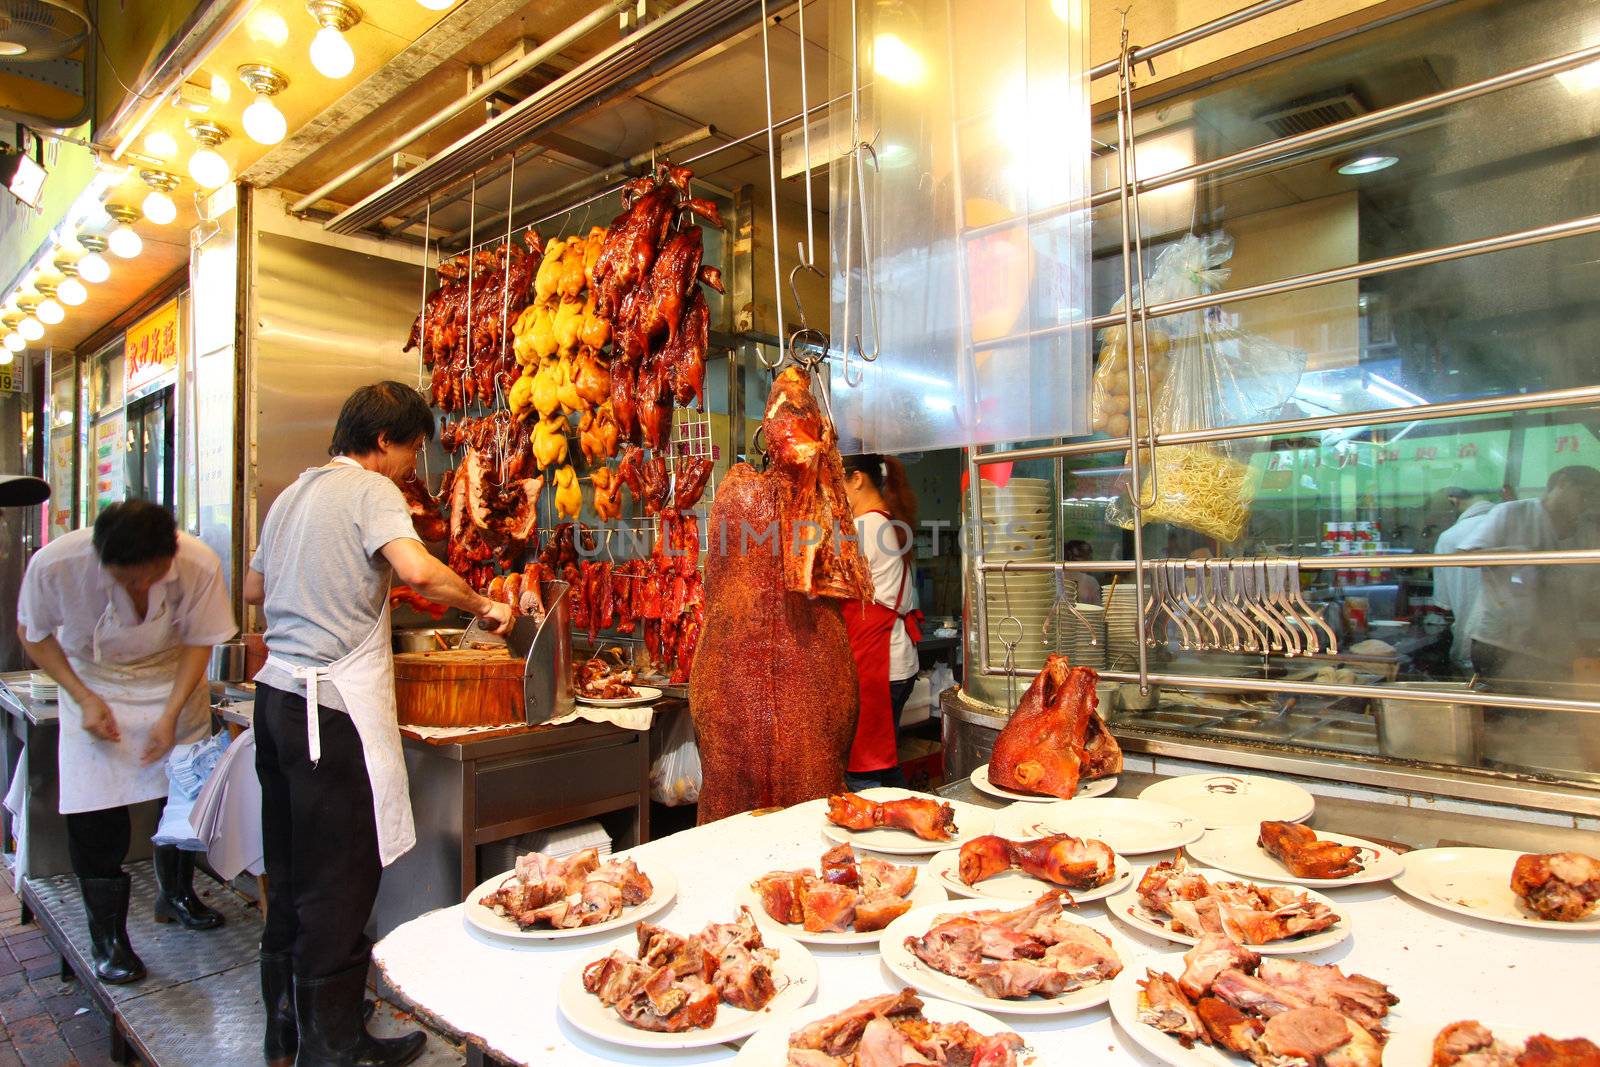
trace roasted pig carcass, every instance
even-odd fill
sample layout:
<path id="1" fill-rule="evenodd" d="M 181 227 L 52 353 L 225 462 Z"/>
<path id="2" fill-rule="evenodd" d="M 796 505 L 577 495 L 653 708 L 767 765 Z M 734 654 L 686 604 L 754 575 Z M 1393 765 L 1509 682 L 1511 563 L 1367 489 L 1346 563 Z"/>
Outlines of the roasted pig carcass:
<path id="1" fill-rule="evenodd" d="M 448 524 L 439 507 L 439 503 L 427 489 L 416 472 L 412 471 L 399 485 L 417 534 L 422 541 L 435 542 L 446 540 L 448 534 Z"/>
<path id="2" fill-rule="evenodd" d="M 1091 889 L 1107 884 L 1116 876 L 1115 855 L 1107 845 L 1097 840 L 1083 840 L 1063 834 L 1027 841 L 1011 841 L 992 835 L 977 838 L 963 845 L 958 859 L 958 873 L 965 884 L 972 885 L 1015 867 L 1035 878 L 1073 889 Z"/>
<path id="3" fill-rule="evenodd" d="M 720 483 L 710 515 L 705 572 L 704 621 L 689 677 L 690 700 L 701 748 L 704 782 L 699 803 L 699 820 L 705 823 L 758 807 L 791 805 L 834 793 L 843 786 L 843 768 L 857 718 L 857 690 L 849 639 L 835 598 L 870 597 L 865 565 L 854 541 L 837 541 L 829 553 L 815 553 L 797 569 L 790 559 L 793 536 L 805 521 L 837 523 L 835 502 L 850 523 L 833 429 L 821 417 L 802 372 L 792 368 L 780 374 L 769 408 L 793 409 L 802 403 L 812 414 L 818 438 L 808 466 L 768 432 L 772 462 L 764 473 L 740 463 Z M 802 397 L 780 401 L 798 381 Z"/>
<path id="4" fill-rule="evenodd" d="M 1319 839 L 1311 828 L 1299 823 L 1280 821 L 1263 821 L 1259 827 L 1258 845 L 1285 866 L 1291 873 L 1300 878 L 1335 879 L 1350 877 L 1360 872 L 1364 866 L 1359 848 Z"/>
<path id="5" fill-rule="evenodd" d="M 963 1023 L 943 1024 L 930 1021 L 922 1015 L 923 1002 L 909 988 L 897 993 L 870 998 L 794 1032 L 789 1040 L 788 1067 L 909 1067 L 920 1064 L 965 1065 L 969 1067 L 1014 1067 L 1024 1042 L 1011 1032 L 984 1036 Z"/>
<path id="6" fill-rule="evenodd" d="M 925 840 L 936 841 L 950 840 L 958 831 L 953 806 L 931 797 L 911 797 L 883 802 L 875 802 L 853 792 L 831 796 L 828 803 L 827 819 L 836 825 L 853 830 L 884 828 L 906 830 Z"/>
<path id="7" fill-rule="evenodd" d="M 1050 655 L 996 741 L 989 765 L 989 778 L 995 785 L 1018 792 L 1072 799 L 1081 781 L 1119 774 L 1122 764 L 1121 750 L 1099 718 L 1095 687 L 1099 676 L 1089 668 L 1072 668 L 1066 656 Z"/>
<path id="8" fill-rule="evenodd" d="M 1521 903 L 1541 919 L 1564 922 L 1576 921 L 1589 917 L 1600 900 L 1600 860 L 1581 853 L 1564 852 L 1549 854 L 1531 854 L 1520 856 L 1514 864 L 1510 882 L 1511 889 Z"/>

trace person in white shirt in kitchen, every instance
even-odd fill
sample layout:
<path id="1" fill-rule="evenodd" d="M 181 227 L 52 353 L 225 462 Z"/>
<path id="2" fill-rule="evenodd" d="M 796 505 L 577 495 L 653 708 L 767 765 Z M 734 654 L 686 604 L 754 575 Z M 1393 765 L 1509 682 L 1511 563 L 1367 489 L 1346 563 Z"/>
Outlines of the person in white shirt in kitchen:
<path id="1" fill-rule="evenodd" d="M 417 456 L 436 431 L 432 412 L 415 388 L 389 380 L 358 389 L 345 402 L 334 428 L 329 463 L 306 471 L 271 504 L 245 582 L 245 601 L 264 606 L 268 659 L 255 677 L 256 767 L 262 790 L 262 833 L 269 899 L 259 958 L 267 1020 L 264 1053 L 268 1062 L 308 1067 L 396 1067 L 418 1057 L 426 1040 L 420 1031 L 389 1040 L 368 1034 L 363 1017 L 371 944 L 364 932 L 378 891 L 381 870 L 414 846 L 415 836 L 395 705 L 389 605 L 393 577 L 430 600 L 473 613 L 498 633 L 510 628 L 511 609 L 480 595 L 423 547 L 398 483 L 414 475 Z"/>
<path id="2" fill-rule="evenodd" d="M 1484 679 L 1504 683 L 1570 680 L 1576 647 L 1577 599 L 1563 585 L 1563 568 L 1538 565 L 1523 566 L 1488 566 L 1479 568 L 1481 589 L 1467 625 L 1473 669 Z M 1600 505 L 1600 471 L 1582 464 L 1559 468 L 1551 474 L 1540 498 L 1507 501 L 1494 506 L 1456 546 L 1458 551 L 1546 551 L 1563 547 Z"/>
<path id="3" fill-rule="evenodd" d="M 18 633 L 30 656 L 60 687 L 59 808 L 66 820 L 69 856 L 85 902 L 95 973 L 109 984 L 137 981 L 146 972 L 125 931 L 131 881 L 122 868 L 132 837 L 129 806 L 167 796 L 166 758 L 176 744 L 200 741 L 211 732 L 209 694 L 204 678 L 212 645 L 232 639 L 237 629 L 218 556 L 200 540 L 178 531 L 172 514 L 148 500 L 128 500 L 103 509 L 91 529 L 75 530 L 51 541 L 32 558 L 24 578 L 18 608 Z M 192 887 L 194 856 L 169 845 L 155 848 L 154 866 L 159 884 L 155 918 L 203 931 L 223 925 L 223 917 L 199 900 Z"/>
<path id="4" fill-rule="evenodd" d="M 1460 668 L 1471 668 L 1471 639 L 1468 633 L 1468 626 L 1481 589 L 1481 576 L 1478 568 L 1453 566 L 1435 568 L 1433 574 L 1433 603 L 1437 607 L 1453 614 L 1450 660 Z M 1435 554 L 1444 555 L 1460 551 L 1460 544 L 1478 528 L 1494 505 L 1471 490 L 1460 487 L 1448 487 L 1443 494 L 1457 516 L 1456 521 L 1438 537 L 1434 550 Z"/>

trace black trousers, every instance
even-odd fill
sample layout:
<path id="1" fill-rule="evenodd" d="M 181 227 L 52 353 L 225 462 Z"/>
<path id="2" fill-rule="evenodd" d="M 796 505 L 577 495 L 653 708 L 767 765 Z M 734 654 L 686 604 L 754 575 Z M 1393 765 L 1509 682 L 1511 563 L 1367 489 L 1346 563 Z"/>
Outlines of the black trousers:
<path id="1" fill-rule="evenodd" d="M 368 963 L 371 945 L 364 932 L 377 895 L 381 871 L 372 795 L 359 734 L 347 713 L 318 706 L 322 757 L 315 768 L 309 760 L 305 696 L 258 685 L 255 706 L 256 767 L 261 786 L 264 855 L 269 897 L 261 951 L 271 953 L 292 951 L 296 978 L 313 981 Z"/>
<path id="2" fill-rule="evenodd" d="M 119 806 L 90 812 L 65 814 L 69 858 L 73 872 L 79 879 L 116 878 L 121 876 L 123 864 L 131 843 L 131 818 L 129 806 Z"/>

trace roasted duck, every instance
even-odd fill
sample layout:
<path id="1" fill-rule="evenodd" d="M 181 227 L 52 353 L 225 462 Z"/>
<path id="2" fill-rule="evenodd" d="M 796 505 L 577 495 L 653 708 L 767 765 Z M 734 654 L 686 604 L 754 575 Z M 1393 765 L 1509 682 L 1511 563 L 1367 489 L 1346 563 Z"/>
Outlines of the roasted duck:
<path id="1" fill-rule="evenodd" d="M 1072 889 L 1092 889 L 1109 883 L 1116 875 L 1115 855 L 1107 845 L 1097 840 L 1084 840 L 1062 834 L 1028 841 L 1010 841 L 992 834 L 977 838 L 964 844 L 960 850 L 958 872 L 962 881 L 969 886 L 1015 868 L 1035 878 Z"/>
<path id="2" fill-rule="evenodd" d="M 914 867 L 898 866 L 876 858 L 858 860 L 851 846 L 843 843 L 824 854 L 820 870 L 775 871 L 763 876 L 751 884 L 768 915 L 780 923 L 800 924 L 809 932 L 879 931 L 912 906 L 909 897 L 918 875 Z"/>
<path id="3" fill-rule="evenodd" d="M 1138 1021 L 1172 1035 L 1186 1048 L 1202 1042 L 1245 1055 L 1263 1067 L 1379 1067 L 1386 1035 L 1382 1023 L 1397 999 L 1383 984 L 1360 975 L 1346 976 L 1338 967 L 1277 958 L 1263 959 L 1221 935 L 1208 936 L 1186 954 L 1182 979 L 1150 970 L 1139 985 Z"/>
<path id="4" fill-rule="evenodd" d="M 1461 1021 L 1446 1026 L 1435 1038 L 1430 1067 L 1568 1067 L 1600 1067 L 1600 1047 L 1585 1038 L 1555 1039 L 1542 1034 L 1535 1035 L 1523 1043 L 1498 1039 L 1483 1025 L 1475 1021 Z"/>
<path id="5" fill-rule="evenodd" d="M 615 1009 L 622 1019 L 638 1029 L 662 1032 L 677 1032 L 714 1025 L 719 1002 L 752 1011 L 762 1010 L 778 992 L 772 966 L 777 958 L 776 950 L 765 947 L 749 910 L 743 908 L 734 923 L 710 923 L 700 933 L 685 937 L 646 922 L 637 926 L 638 958 L 617 951 L 587 966 L 583 973 L 584 988 Z"/>
<path id="6" fill-rule="evenodd" d="M 931 968 L 965 980 L 986 996 L 999 999 L 1020 999 L 1035 995 L 1049 998 L 1116 977 L 1123 965 L 1107 938 L 1089 927 L 1069 921 L 1062 916 L 1064 893 L 1052 890 L 1027 907 L 1012 911 L 985 910 L 940 917 L 924 936 L 906 938 L 906 948 Z"/>
<path id="7" fill-rule="evenodd" d="M 574 929 L 598 924 L 619 917 L 624 907 L 642 904 L 655 891 L 648 877 L 630 860 L 609 860 L 602 865 L 595 849 L 586 849 L 571 857 L 558 860 L 536 852 L 518 858 L 515 869 L 495 891 L 482 898 L 478 903 L 512 920 L 523 930 L 544 926 L 560 929 Z"/>
<path id="8" fill-rule="evenodd" d="M 953 806 L 931 797 L 912 797 L 884 802 L 874 802 L 853 792 L 829 796 L 827 818 L 836 825 L 853 830 L 867 830 L 879 828 L 906 830 L 925 840 L 943 841 L 952 839 L 958 831 Z"/>
<path id="9" fill-rule="evenodd" d="M 1294 875 L 1301 878 L 1334 879 L 1349 877 L 1362 871 L 1364 866 L 1359 848 L 1319 839 L 1311 828 L 1299 823 L 1276 821 L 1264 821 L 1260 824 L 1258 845 L 1285 866 Z"/>
<path id="10" fill-rule="evenodd" d="M 929 1021 L 922 1014 L 923 1003 L 910 988 L 896 993 L 869 998 L 792 1033 L 789 1042 L 788 1067 L 880 1067 L 922 1064 L 963 1064 L 972 1067 L 1015 1067 L 1025 1042 L 1013 1032 L 983 1036 L 963 1023 L 943 1024 Z"/>
<path id="11" fill-rule="evenodd" d="M 1581 853 L 1524 854 L 1514 863 L 1510 886 L 1518 900 L 1541 919 L 1568 922 L 1584 919 L 1593 913 L 1600 898 L 1600 860 Z"/>
<path id="12" fill-rule="evenodd" d="M 989 778 L 995 785 L 1018 792 L 1072 799 L 1082 781 L 1118 775 L 1122 766 L 1122 751 L 1098 715 L 1095 686 L 1099 676 L 1089 668 L 1072 668 L 1066 655 L 1051 655 L 1023 696 L 1017 708 L 997 738 L 989 766 Z"/>
<path id="13" fill-rule="evenodd" d="M 1221 933 L 1244 945 L 1266 944 L 1327 929 L 1337 923 L 1340 917 L 1327 906 L 1306 896 L 1302 891 L 1286 886 L 1266 886 L 1234 881 L 1212 883 L 1200 875 L 1188 870 L 1181 856 L 1177 860 L 1160 862 L 1146 871 L 1137 890 L 1141 902 L 1151 913 L 1167 917 L 1172 931 L 1198 938 Z"/>
<path id="14" fill-rule="evenodd" d="M 766 472 L 740 463 L 720 482 L 710 516 L 707 542 L 704 623 L 689 679 L 691 704 L 701 747 L 704 782 L 699 804 L 700 822 L 708 822 L 757 807 L 794 804 L 839 791 L 857 714 L 857 690 L 849 641 L 835 598 L 871 596 L 865 565 L 854 541 L 834 540 L 826 552 L 814 551 L 796 568 L 786 533 L 807 522 L 839 529 L 836 509 L 845 499 L 834 430 L 821 415 L 803 372 L 790 368 L 775 381 L 767 411 L 787 412 L 787 421 L 809 423 L 813 444 L 801 451 L 791 433 L 781 440 L 768 425 L 772 459 Z"/>

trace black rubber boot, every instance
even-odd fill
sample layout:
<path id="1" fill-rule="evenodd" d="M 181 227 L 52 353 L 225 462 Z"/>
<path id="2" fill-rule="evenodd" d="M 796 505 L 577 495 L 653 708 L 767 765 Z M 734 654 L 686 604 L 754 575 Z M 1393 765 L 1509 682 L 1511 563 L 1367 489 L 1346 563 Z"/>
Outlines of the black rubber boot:
<path id="1" fill-rule="evenodd" d="M 427 1039 L 422 1031 L 414 1031 L 400 1038 L 378 1038 L 367 1033 L 364 1023 L 367 966 L 361 965 L 327 978 L 295 981 L 295 1000 L 298 1017 L 300 1043 L 295 1067 L 400 1067 L 413 1061 L 422 1053 Z"/>
<path id="2" fill-rule="evenodd" d="M 130 892 L 130 878 L 125 874 L 115 878 L 89 878 L 79 879 L 87 915 L 95 973 L 107 984 L 127 984 L 143 978 L 146 972 L 144 965 L 131 947 L 126 929 Z"/>
<path id="3" fill-rule="evenodd" d="M 264 1047 L 264 1059 L 275 1067 L 287 1067 L 292 1064 L 298 1048 L 298 1030 L 296 1018 L 292 956 L 291 952 L 269 953 L 262 951 L 260 955 L 261 990 L 266 1016 Z"/>
<path id="4" fill-rule="evenodd" d="M 223 916 L 203 903 L 193 890 L 192 882 L 195 866 L 195 854 L 170 846 L 156 846 L 153 863 L 160 889 L 155 903 L 154 918 L 159 923 L 180 922 L 185 928 L 193 930 L 210 930 L 222 926 L 225 921 Z"/>

